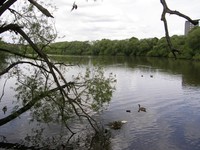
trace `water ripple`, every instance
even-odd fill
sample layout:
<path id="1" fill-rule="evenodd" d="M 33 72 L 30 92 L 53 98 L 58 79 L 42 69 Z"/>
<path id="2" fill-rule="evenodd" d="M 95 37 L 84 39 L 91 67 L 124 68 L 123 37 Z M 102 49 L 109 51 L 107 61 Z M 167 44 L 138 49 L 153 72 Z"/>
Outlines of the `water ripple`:
<path id="1" fill-rule="evenodd" d="M 200 148 L 200 131 L 198 130 L 200 122 L 199 111 L 200 113 L 200 89 L 188 88 L 183 87 L 182 84 L 181 76 L 171 76 L 162 72 L 157 72 L 151 79 L 149 75 L 152 73 L 132 70 L 127 70 L 124 72 L 116 72 L 118 79 L 117 89 L 114 94 L 108 110 L 103 114 L 103 118 L 108 122 L 111 120 L 126 120 L 129 122 L 118 132 L 113 132 L 112 142 L 115 149 L 130 150 L 144 150 L 148 149 L 157 150 L 167 150 L 171 149 L 176 150 L 187 150 L 191 147 L 196 150 Z M 147 112 L 138 112 L 138 103 L 147 108 Z M 131 112 L 127 114 L 126 110 L 130 110 Z M 140 77 L 142 73 L 144 77 Z"/>

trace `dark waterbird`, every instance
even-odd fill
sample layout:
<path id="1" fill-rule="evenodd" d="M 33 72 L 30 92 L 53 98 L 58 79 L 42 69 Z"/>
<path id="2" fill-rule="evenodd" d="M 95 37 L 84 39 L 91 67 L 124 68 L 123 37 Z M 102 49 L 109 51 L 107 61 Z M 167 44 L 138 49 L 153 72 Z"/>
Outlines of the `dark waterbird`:
<path id="1" fill-rule="evenodd" d="M 138 112 L 142 111 L 145 112 L 146 112 L 146 108 L 145 107 L 141 107 L 140 104 L 138 104 L 139 108 Z"/>
<path id="2" fill-rule="evenodd" d="M 2 110 L 4 113 L 5 114 L 7 110 L 7 106 L 4 106 L 2 109 Z"/>

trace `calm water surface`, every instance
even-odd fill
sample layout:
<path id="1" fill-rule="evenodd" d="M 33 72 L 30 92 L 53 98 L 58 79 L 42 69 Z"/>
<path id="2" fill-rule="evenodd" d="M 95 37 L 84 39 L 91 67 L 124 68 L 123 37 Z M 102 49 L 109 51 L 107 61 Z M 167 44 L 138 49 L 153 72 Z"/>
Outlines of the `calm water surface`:
<path id="1" fill-rule="evenodd" d="M 186 61 L 179 61 L 154 59 L 145 59 L 138 62 L 136 61 L 126 63 L 119 65 L 114 65 L 108 69 L 111 70 L 117 75 L 117 82 L 116 91 L 113 96 L 113 98 L 107 110 L 103 112 L 102 117 L 103 121 L 106 123 L 110 121 L 120 120 L 124 120 L 128 121 L 120 131 L 112 131 L 113 136 L 112 139 L 113 150 L 126 150 L 144 150 L 148 149 L 153 150 L 200 150 L 200 95 L 199 72 L 200 68 L 198 68 L 199 63 L 193 63 Z M 138 112 L 138 103 L 147 108 L 147 112 Z M 126 110 L 131 110 L 131 113 L 127 113 Z"/>
<path id="2" fill-rule="evenodd" d="M 200 62 L 195 62 L 179 60 L 173 60 L 149 58 L 127 58 L 123 57 L 101 58 L 88 58 L 84 59 L 80 57 L 70 60 L 71 62 L 82 63 L 83 67 L 95 63 L 99 63 L 103 65 L 107 74 L 111 72 L 116 75 L 117 82 L 116 85 L 116 89 L 108 106 L 100 115 L 102 123 L 106 125 L 109 122 L 119 120 L 125 120 L 128 122 L 119 130 L 111 130 L 112 133 L 111 142 L 113 150 L 193 150 L 200 150 Z M 24 129 L 28 130 L 29 123 L 28 125 L 29 114 L 27 113 L 22 117 L 27 119 L 18 119 L 0 128 L 0 135 L 5 135 L 14 141 L 24 134 Z M 138 103 L 147 108 L 147 112 L 138 112 Z M 12 99 L 12 94 L 7 94 L 7 98 Z M 55 133 L 56 131 L 52 127 L 51 132 Z M 131 110 L 131 112 L 127 114 L 126 110 Z M 76 68 L 77 73 L 81 68 Z M 3 115 L 1 111 L 0 118 Z M 10 92 L 8 88 L 6 92 Z"/>

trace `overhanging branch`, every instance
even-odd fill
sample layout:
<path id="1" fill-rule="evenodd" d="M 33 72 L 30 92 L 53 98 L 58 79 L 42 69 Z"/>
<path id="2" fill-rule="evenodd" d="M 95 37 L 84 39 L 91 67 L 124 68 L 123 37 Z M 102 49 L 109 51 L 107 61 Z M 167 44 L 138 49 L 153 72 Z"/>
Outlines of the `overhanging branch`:
<path id="1" fill-rule="evenodd" d="M 29 64 L 33 66 L 37 66 L 36 67 L 41 69 L 45 71 L 50 73 L 47 69 L 39 65 L 37 65 L 31 62 L 25 61 L 20 61 L 13 63 L 7 67 L 7 68 L 0 72 L 0 76 L 6 73 L 11 69 L 19 64 L 26 64 L 24 63 Z"/>
<path id="2" fill-rule="evenodd" d="M 33 57 L 23 54 L 10 50 L 2 48 L 0 48 L 0 51 L 10 53 L 8 54 L 13 54 L 13 55 L 21 57 L 26 58 L 33 60 L 37 60 L 41 61 L 43 60 L 36 58 L 38 57 Z"/>
<path id="3" fill-rule="evenodd" d="M 18 0 L 8 0 L 7 2 L 3 4 L 0 8 L 0 16 L 12 5 Z"/>
<path id="4" fill-rule="evenodd" d="M 42 92 L 41 94 L 33 98 L 33 100 L 32 100 L 27 104 L 23 107 L 13 113 L 6 117 L 2 119 L 0 119 L 0 126 L 1 126 L 16 118 L 28 110 L 33 106 L 34 106 L 36 102 L 37 102 L 49 94 L 50 94 L 59 90 L 58 86 L 57 88 L 51 89 L 52 90 Z M 63 88 L 63 89 L 67 87 L 67 85 L 64 85 L 60 87 Z"/>
<path id="5" fill-rule="evenodd" d="M 50 17 L 54 18 L 47 9 L 42 6 L 35 1 L 33 0 L 28 0 L 29 2 L 39 9 L 42 13 L 48 17 Z"/>
<path id="6" fill-rule="evenodd" d="M 176 11 L 174 11 L 168 8 L 167 4 L 165 0 L 160 0 L 160 1 L 163 6 L 163 11 L 161 16 L 161 20 L 162 20 L 164 24 L 165 34 L 166 39 L 170 50 L 173 54 L 176 60 L 176 53 L 180 53 L 181 52 L 177 49 L 173 47 L 169 34 L 167 21 L 165 16 L 167 13 L 179 16 L 183 18 L 184 18 L 189 21 L 193 24 L 196 25 L 198 24 L 198 20 L 193 20 L 188 16 L 183 14 L 178 11 L 174 10 Z"/>

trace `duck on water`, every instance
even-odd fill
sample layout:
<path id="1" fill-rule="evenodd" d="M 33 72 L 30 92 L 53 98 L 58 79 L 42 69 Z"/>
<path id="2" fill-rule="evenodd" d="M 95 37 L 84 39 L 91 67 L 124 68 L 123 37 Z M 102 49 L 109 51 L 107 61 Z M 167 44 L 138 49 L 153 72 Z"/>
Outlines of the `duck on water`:
<path id="1" fill-rule="evenodd" d="M 141 107 L 140 104 L 138 104 L 139 108 L 138 112 L 142 111 L 145 112 L 146 112 L 146 108 L 145 107 Z"/>

